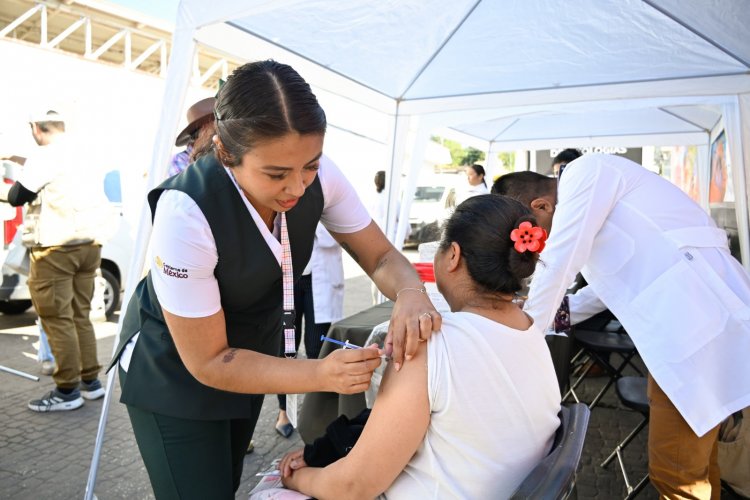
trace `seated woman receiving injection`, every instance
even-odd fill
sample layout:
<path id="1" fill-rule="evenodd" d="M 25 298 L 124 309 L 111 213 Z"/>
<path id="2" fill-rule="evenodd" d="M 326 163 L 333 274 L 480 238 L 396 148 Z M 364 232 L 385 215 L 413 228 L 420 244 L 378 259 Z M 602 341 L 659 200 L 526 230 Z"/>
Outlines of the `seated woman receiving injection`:
<path id="1" fill-rule="evenodd" d="M 522 283 L 533 271 L 546 236 L 527 209 L 517 201 L 498 195 L 479 195 L 459 205 L 447 223 L 434 263 L 437 286 L 453 310 L 443 316 L 442 333 L 421 344 L 413 361 L 404 364 L 399 373 L 389 364 L 367 424 L 353 449 L 345 457 L 324 468 L 307 467 L 302 450 L 291 452 L 279 464 L 285 486 L 319 499 L 374 498 L 383 493 L 383 498 L 507 498 L 550 449 L 559 422 L 560 395 L 551 359 L 542 331 L 512 300 Z"/>

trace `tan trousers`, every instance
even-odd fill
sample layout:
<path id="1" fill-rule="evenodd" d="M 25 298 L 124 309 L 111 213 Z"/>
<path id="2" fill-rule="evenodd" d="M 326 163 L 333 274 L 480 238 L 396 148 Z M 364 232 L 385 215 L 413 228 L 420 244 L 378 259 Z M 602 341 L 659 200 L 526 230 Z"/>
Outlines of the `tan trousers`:
<path id="1" fill-rule="evenodd" d="M 660 498 L 719 500 L 721 487 L 717 456 L 718 426 L 699 438 L 692 430 L 653 378 L 649 374 L 648 381 L 648 392 L 650 407 L 648 447 L 650 480 L 660 494 Z"/>
<path id="2" fill-rule="evenodd" d="M 57 386 L 66 389 L 77 388 L 81 379 L 94 380 L 102 367 L 98 361 L 96 340 L 93 326 L 89 318 L 96 270 L 100 266 L 101 246 L 90 244 L 85 245 L 32 248 L 30 272 L 28 283 L 32 301 L 49 341 L 57 366 L 53 378 Z"/>

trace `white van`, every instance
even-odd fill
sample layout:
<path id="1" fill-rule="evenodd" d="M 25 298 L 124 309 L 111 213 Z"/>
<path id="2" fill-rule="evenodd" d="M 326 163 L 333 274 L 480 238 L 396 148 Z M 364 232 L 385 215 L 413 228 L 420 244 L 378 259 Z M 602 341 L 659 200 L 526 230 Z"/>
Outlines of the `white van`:
<path id="1" fill-rule="evenodd" d="M 447 174 L 445 175 L 437 175 L 427 180 L 420 180 L 416 188 L 411 205 L 409 219 L 411 231 L 406 240 L 407 245 L 439 240 L 442 226 L 456 206 L 456 192 L 457 176 Z"/>
<path id="2" fill-rule="evenodd" d="M 102 254 L 100 272 L 102 278 L 97 278 L 95 294 L 103 294 L 105 314 L 109 320 L 119 307 L 124 278 L 128 273 L 133 241 L 120 210 L 121 217 L 117 233 L 102 248 Z M 10 271 L 3 266 L 0 287 L 0 313 L 9 314 L 21 314 L 32 306 L 26 276 Z M 13 207 L 6 203 L 0 202 L 0 215 L 2 243 L 0 250 L 0 264 L 5 261 L 8 247 L 23 220 L 22 207 Z M 105 191 L 111 203 L 121 208 L 121 195 L 119 171 L 111 171 L 105 177 Z M 21 165 L 8 160 L 3 160 L 0 172 L 5 183 L 12 184 L 20 171 Z"/>

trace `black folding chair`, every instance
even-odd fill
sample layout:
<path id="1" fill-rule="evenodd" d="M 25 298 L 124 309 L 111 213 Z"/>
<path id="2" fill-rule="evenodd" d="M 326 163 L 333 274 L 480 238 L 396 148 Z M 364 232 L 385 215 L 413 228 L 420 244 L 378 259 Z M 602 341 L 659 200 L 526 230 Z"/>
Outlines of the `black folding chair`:
<path id="1" fill-rule="evenodd" d="M 596 406 L 607 391 L 622 375 L 623 370 L 629 365 L 640 375 L 644 375 L 640 369 L 632 363 L 632 359 L 637 353 L 636 347 L 621 325 L 615 320 L 608 320 L 601 329 L 593 330 L 582 328 L 578 326 L 573 326 L 573 337 L 580 349 L 571 360 L 571 373 L 577 373 L 576 377 L 563 397 L 563 402 L 571 395 L 576 402 L 580 402 L 576 390 L 596 363 L 605 370 L 608 380 L 588 405 L 591 410 Z"/>
<path id="2" fill-rule="evenodd" d="M 530 472 L 510 498 L 514 500 L 528 499 L 533 500 L 560 500 L 570 498 L 575 492 L 576 474 L 582 452 L 590 414 L 590 410 L 583 404 L 577 403 L 568 407 L 562 406 L 560 414 L 561 424 L 556 433 L 553 445 L 549 454 Z"/>
<path id="3" fill-rule="evenodd" d="M 643 417 L 640 423 L 620 442 L 609 456 L 602 462 L 601 467 L 606 467 L 615 457 L 618 460 L 625 484 L 627 492 L 626 500 L 634 498 L 645 487 L 648 482 L 648 472 L 634 487 L 631 483 L 624 465 L 623 454 L 624 448 L 647 426 L 649 419 L 649 406 L 647 394 L 647 377 L 638 377 L 626 376 L 618 379 L 616 383 L 616 391 L 619 398 L 623 405 L 640 413 Z"/>

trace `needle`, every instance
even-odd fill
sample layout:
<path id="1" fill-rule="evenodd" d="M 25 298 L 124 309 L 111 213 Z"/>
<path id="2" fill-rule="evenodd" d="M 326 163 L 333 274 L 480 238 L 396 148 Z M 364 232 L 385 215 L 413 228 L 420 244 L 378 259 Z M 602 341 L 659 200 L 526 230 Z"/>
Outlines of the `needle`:
<path id="1" fill-rule="evenodd" d="M 328 337 L 324 335 L 321 335 L 320 340 L 329 342 L 343 346 L 344 349 L 360 349 L 363 347 L 353 344 L 349 343 L 348 340 L 342 341 Z M 383 354 L 383 355 L 378 356 L 382 359 L 389 361 L 391 360 L 391 357 Z"/>

